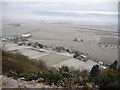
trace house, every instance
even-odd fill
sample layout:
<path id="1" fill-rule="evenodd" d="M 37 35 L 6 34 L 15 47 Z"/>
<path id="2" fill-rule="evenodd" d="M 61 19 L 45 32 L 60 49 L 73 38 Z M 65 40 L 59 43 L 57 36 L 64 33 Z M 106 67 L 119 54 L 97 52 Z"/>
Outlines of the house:
<path id="1" fill-rule="evenodd" d="M 22 37 L 27 38 L 33 36 L 30 34 L 26 34 L 22 35 Z"/>
<path id="2" fill-rule="evenodd" d="M 86 56 L 85 55 L 81 55 L 82 58 L 86 58 Z"/>

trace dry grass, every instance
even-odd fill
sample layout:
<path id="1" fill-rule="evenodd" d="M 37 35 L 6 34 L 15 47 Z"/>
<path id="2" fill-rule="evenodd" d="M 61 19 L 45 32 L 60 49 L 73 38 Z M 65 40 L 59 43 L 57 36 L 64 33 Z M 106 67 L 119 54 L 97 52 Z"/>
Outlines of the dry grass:
<path id="1" fill-rule="evenodd" d="M 28 73 L 37 72 L 41 70 L 45 67 L 43 63 L 41 63 L 43 62 L 39 63 L 39 65 L 35 63 L 37 62 L 35 62 L 32 60 L 31 60 L 27 57 L 18 53 L 11 53 L 3 51 L 2 58 L 3 56 L 2 61 L 3 72 L 4 74 L 7 73 L 12 70 L 13 71 L 17 71 L 17 73 Z"/>

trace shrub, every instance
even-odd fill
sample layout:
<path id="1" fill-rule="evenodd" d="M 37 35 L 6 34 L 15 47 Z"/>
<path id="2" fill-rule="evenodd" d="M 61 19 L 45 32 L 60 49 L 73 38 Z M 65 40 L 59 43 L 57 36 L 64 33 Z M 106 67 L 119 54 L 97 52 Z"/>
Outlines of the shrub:
<path id="1" fill-rule="evenodd" d="M 64 64 L 60 69 L 59 67 L 59 72 L 69 72 L 69 70 L 68 66 L 64 66 Z"/>
<path id="2" fill-rule="evenodd" d="M 65 48 L 61 46 L 57 47 L 59 46 L 55 47 L 55 49 L 57 52 L 61 52 L 61 50 L 65 50 Z"/>
<path id="3" fill-rule="evenodd" d="M 52 68 L 50 68 L 46 70 L 39 72 L 38 77 L 40 77 L 44 79 L 44 83 L 51 85 L 52 85 L 53 82 L 56 86 L 57 84 L 58 86 L 59 82 L 63 81 L 64 83 L 64 85 L 71 83 L 70 82 L 75 84 L 76 83 L 80 85 L 81 84 L 85 85 L 86 82 L 88 82 L 88 76 L 87 78 L 88 74 L 87 76 L 88 72 L 87 71 L 85 72 L 86 71 L 80 72 L 79 70 L 75 70 L 71 69 L 66 66 L 62 66 L 62 67 L 58 69 Z M 33 76 L 32 79 L 34 79 Z"/>
<path id="4" fill-rule="evenodd" d="M 45 62 L 41 60 L 39 60 L 35 62 L 38 68 L 42 70 L 46 70 L 47 68 L 47 66 Z"/>
<path id="5" fill-rule="evenodd" d="M 117 65 L 118 63 L 116 59 L 109 67 L 115 70 L 117 70 Z"/>
<path id="6" fill-rule="evenodd" d="M 78 41 L 77 37 L 76 39 L 75 37 L 73 41 Z"/>
<path id="7" fill-rule="evenodd" d="M 41 48 L 43 48 L 43 45 L 39 43 L 38 46 Z"/>
<path id="8" fill-rule="evenodd" d="M 27 73 L 36 72 L 40 70 L 40 69 L 33 60 L 31 60 L 27 57 L 23 55 L 22 55 L 19 53 L 11 53 L 4 51 L 2 55 L 3 59 L 2 57 L 2 60 L 3 74 L 8 73 L 10 73 L 8 72 L 12 70 L 13 71 L 17 71 L 19 77 L 19 74 L 23 73 Z"/>
<path id="9" fill-rule="evenodd" d="M 62 76 L 58 73 L 56 72 L 58 71 L 48 70 L 44 70 L 46 71 L 42 71 L 40 77 L 41 75 L 41 79 L 42 78 L 46 81 L 44 82 L 50 85 L 53 83 L 55 84 L 59 83 L 57 82 L 60 81 Z"/>
<path id="10" fill-rule="evenodd" d="M 98 74 L 100 70 L 99 71 L 99 67 L 100 66 L 96 65 L 94 66 L 93 66 L 90 72 L 90 76 L 92 77 L 96 77 Z"/>
<path id="11" fill-rule="evenodd" d="M 32 72 L 34 73 L 25 74 L 25 76 L 24 76 L 26 81 L 36 80 L 40 77 L 38 77 L 38 73 Z"/>
<path id="12" fill-rule="evenodd" d="M 79 57 L 79 53 L 77 51 L 73 56 L 73 58 L 75 58 Z"/>
<path id="13" fill-rule="evenodd" d="M 119 88 L 120 87 L 119 84 L 119 79 L 118 72 L 115 70 L 109 68 L 109 69 L 104 70 L 100 71 L 100 73 L 98 75 L 96 80 L 97 84 L 100 88 Z"/>
<path id="14" fill-rule="evenodd" d="M 28 46 L 31 46 L 32 44 L 30 42 L 26 45 Z"/>
<path id="15" fill-rule="evenodd" d="M 36 80 L 40 78 L 43 78 L 44 80 L 43 82 L 47 84 L 52 85 L 53 82 L 56 86 L 57 85 L 61 82 L 59 81 L 64 81 L 64 87 L 66 84 L 71 85 L 70 83 L 76 84 L 74 83 L 81 84 L 86 85 L 84 84 L 88 82 L 88 75 L 89 75 L 87 71 L 83 71 L 81 72 L 78 70 L 72 69 L 67 66 L 62 66 L 62 67 L 58 69 L 54 68 L 47 68 L 46 64 L 44 64 L 46 63 L 40 60 L 41 61 L 34 61 L 25 56 L 20 54 L 21 53 L 15 53 L 3 52 L 3 55 L 1 56 L 5 57 L 1 60 L 3 60 L 2 64 L 3 64 L 4 71 L 3 71 L 5 74 L 6 72 L 9 77 L 17 78 L 20 77 L 24 77 L 26 81 Z"/>
<path id="16" fill-rule="evenodd" d="M 13 70 L 10 70 L 7 76 L 10 77 L 17 77 L 18 75 L 17 71 Z"/>

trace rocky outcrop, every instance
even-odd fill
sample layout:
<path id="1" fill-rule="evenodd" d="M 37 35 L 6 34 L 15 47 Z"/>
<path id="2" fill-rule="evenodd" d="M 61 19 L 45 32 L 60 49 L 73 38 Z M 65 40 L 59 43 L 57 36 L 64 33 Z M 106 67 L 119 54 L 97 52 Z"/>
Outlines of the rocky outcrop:
<path id="1" fill-rule="evenodd" d="M 20 78 L 16 80 L 11 77 L 7 77 L 2 75 L 0 77 L 0 81 L 2 81 L 2 83 L 0 83 L 0 88 L 69 88 L 73 89 L 71 88 L 75 89 L 76 88 L 84 90 L 99 90 L 92 87 L 94 86 L 90 83 L 86 83 L 86 85 L 85 86 L 81 85 L 76 85 L 72 82 L 65 82 L 67 83 L 63 82 L 60 82 L 59 85 L 55 85 L 53 84 L 49 86 L 50 85 L 46 85 L 43 83 L 39 83 L 42 82 L 40 81 L 44 79 L 41 78 L 37 80 L 28 81 L 24 81 L 24 78 Z"/>
<path id="2" fill-rule="evenodd" d="M 52 88 L 50 87 L 51 86 L 45 85 L 42 83 L 38 83 L 38 82 L 34 80 L 30 81 L 26 81 L 22 80 L 25 78 L 20 78 L 16 80 L 10 77 L 11 78 L 1 75 L 0 77 L 0 81 L 2 81 L 0 85 L 1 88 Z"/>

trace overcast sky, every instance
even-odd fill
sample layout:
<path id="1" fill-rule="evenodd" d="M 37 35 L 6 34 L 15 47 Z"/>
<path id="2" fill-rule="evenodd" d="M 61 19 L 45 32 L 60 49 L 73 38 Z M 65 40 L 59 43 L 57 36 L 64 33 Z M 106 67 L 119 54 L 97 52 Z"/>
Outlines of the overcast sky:
<path id="1" fill-rule="evenodd" d="M 25 18 L 25 19 L 29 16 L 31 18 L 38 18 L 42 20 L 46 19 L 48 16 L 48 19 L 56 18 L 60 20 L 66 18 L 71 20 L 78 20 L 82 22 L 87 22 L 88 24 L 88 21 L 93 22 L 98 22 L 100 24 L 111 25 L 116 28 L 118 20 L 117 18 L 118 10 L 118 1 L 120 0 L 2 0 L 2 2 L 9 2 L 7 3 L 3 3 L 2 8 L 0 4 L 0 10 L 1 12 L 2 10 L 4 19 L 8 19 L 13 17 L 13 18 L 17 17 L 16 18 L 20 17 L 21 18 Z M 10 2 L 24 2 L 22 3 L 8 3 Z M 30 2 L 36 2 L 34 3 L 28 3 Z"/>
<path id="2" fill-rule="evenodd" d="M 118 2 L 120 0 L 0 0 L 3 2 Z"/>

